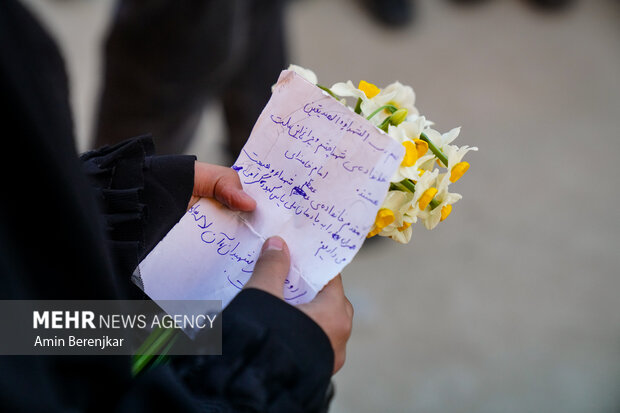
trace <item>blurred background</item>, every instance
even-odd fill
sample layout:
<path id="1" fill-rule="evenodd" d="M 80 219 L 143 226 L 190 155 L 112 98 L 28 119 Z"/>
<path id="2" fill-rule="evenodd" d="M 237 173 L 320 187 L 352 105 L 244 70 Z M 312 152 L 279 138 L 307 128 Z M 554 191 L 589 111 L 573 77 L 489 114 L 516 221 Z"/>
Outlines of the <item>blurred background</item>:
<path id="1" fill-rule="evenodd" d="M 611 0 L 578 0 L 562 10 L 543 10 L 524 0 L 495 0 L 471 2 L 440 0 L 416 0 L 410 9 L 386 20 L 370 4 L 355 0 L 297 0 L 286 4 L 284 19 L 288 61 L 315 70 L 321 84 L 363 79 L 384 86 L 396 80 L 415 88 L 418 108 L 443 132 L 462 125 L 457 143 L 478 146 L 481 151 L 467 155 L 472 169 L 454 186 L 465 198 L 456 204 L 449 219 L 430 232 L 419 225 L 407 246 L 384 239 L 367 244 L 343 274 L 345 287 L 356 311 L 346 366 L 335 376 L 336 392 L 331 413 L 369 412 L 620 412 L 620 173 L 615 159 L 620 155 L 620 2 Z M 27 0 L 61 44 L 70 76 L 79 150 L 90 148 L 102 69 L 101 41 L 107 30 L 114 3 L 106 0 Z M 225 149 L 226 126 L 221 105 L 214 100 L 204 108 L 196 137 L 187 151 L 211 163 L 231 164 Z"/>

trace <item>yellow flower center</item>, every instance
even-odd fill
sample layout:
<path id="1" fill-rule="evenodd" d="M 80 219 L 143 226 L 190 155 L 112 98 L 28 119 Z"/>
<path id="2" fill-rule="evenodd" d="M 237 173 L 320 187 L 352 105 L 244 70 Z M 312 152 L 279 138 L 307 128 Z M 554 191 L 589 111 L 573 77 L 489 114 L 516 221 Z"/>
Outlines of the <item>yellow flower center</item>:
<path id="1" fill-rule="evenodd" d="M 377 95 L 380 91 L 380 89 L 375 85 L 371 83 L 369 83 L 363 80 L 361 80 L 358 85 L 358 89 L 364 92 L 366 96 L 370 99 Z"/>
<path id="2" fill-rule="evenodd" d="M 466 162 L 459 162 L 452 168 L 451 172 L 450 181 L 454 183 L 455 182 L 461 178 L 469 168 L 470 164 Z"/>
<path id="3" fill-rule="evenodd" d="M 452 205 L 448 204 L 446 205 L 444 205 L 441 210 L 441 216 L 440 221 L 442 221 L 446 219 L 450 214 L 452 211 Z"/>
<path id="4" fill-rule="evenodd" d="M 420 209 L 422 210 L 426 209 L 426 208 L 438 191 L 437 188 L 431 187 L 425 191 L 419 199 L 418 204 Z"/>
<path id="5" fill-rule="evenodd" d="M 378 212 L 376 217 L 375 222 L 376 227 L 380 230 L 391 224 L 395 219 L 394 213 L 389 209 L 385 208 L 381 208 Z"/>
<path id="6" fill-rule="evenodd" d="M 428 143 L 420 139 L 416 139 L 412 140 L 414 141 L 416 148 L 418 156 L 418 158 L 423 156 L 427 153 L 428 149 Z"/>
<path id="7" fill-rule="evenodd" d="M 370 232 L 366 237 L 366 238 L 370 238 L 375 236 L 379 234 L 381 231 L 381 229 L 377 228 L 376 228 Z"/>
<path id="8" fill-rule="evenodd" d="M 418 158 L 418 152 L 416 146 L 412 141 L 406 141 L 402 144 L 405 148 L 405 153 L 404 158 L 401 164 L 401 166 L 405 167 L 409 167 L 414 165 Z"/>
<path id="9" fill-rule="evenodd" d="M 405 222 L 404 222 L 402 226 L 398 228 L 398 231 L 402 232 L 411 226 L 411 223 Z"/>

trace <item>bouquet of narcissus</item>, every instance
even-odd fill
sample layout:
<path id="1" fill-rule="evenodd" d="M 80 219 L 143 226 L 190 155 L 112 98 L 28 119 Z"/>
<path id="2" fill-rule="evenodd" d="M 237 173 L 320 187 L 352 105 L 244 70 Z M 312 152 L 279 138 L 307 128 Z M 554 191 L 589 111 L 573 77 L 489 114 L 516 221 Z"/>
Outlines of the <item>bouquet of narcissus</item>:
<path id="1" fill-rule="evenodd" d="M 357 87 L 350 81 L 335 84 L 329 88 L 319 85 L 315 74 L 309 70 L 291 64 L 288 70 L 293 70 L 331 95 L 346 106 L 348 98 L 356 99 L 354 107 L 348 107 L 405 146 L 405 155 L 399 168 L 391 179 L 390 188 L 386 197 L 378 212 L 373 226 L 367 237 L 372 237 L 376 235 L 389 237 L 401 243 L 407 243 L 411 238 L 413 225 L 420 220 L 427 229 L 432 229 L 440 222 L 446 219 L 452 211 L 452 205 L 462 198 L 460 194 L 449 192 L 449 186 L 460 179 L 470 167 L 469 163 L 463 160 L 466 153 L 478 148 L 451 144 L 460 134 L 460 128 L 455 128 L 443 134 L 432 128 L 434 124 L 419 113 L 415 106 L 415 94 L 412 88 L 395 82 L 382 89 L 372 84 L 362 80 Z"/>

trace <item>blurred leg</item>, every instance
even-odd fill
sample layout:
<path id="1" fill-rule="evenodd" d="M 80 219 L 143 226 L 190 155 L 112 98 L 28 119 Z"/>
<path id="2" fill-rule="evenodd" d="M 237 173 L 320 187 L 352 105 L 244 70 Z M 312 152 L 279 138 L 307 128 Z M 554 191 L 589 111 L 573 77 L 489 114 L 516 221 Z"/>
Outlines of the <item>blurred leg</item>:
<path id="1" fill-rule="evenodd" d="M 95 146 L 115 143 L 130 137 L 151 132 L 153 136 L 159 153 L 178 153 L 183 151 L 195 132 L 205 103 L 209 98 L 217 94 L 241 58 L 243 42 L 239 39 L 236 24 L 239 15 L 244 13 L 244 1 L 226 0 L 120 0 L 105 45 L 105 58 L 104 75 L 95 130 Z"/>
<path id="2" fill-rule="evenodd" d="M 288 66 L 287 62 L 284 33 L 284 1 L 263 1 L 255 0 L 249 10 L 249 29 L 247 46 L 240 66 L 222 94 L 222 99 L 228 131 L 227 149 L 232 161 L 237 157 L 248 138 L 254 124 L 271 95 L 271 87 L 277 80 L 279 73 Z"/>

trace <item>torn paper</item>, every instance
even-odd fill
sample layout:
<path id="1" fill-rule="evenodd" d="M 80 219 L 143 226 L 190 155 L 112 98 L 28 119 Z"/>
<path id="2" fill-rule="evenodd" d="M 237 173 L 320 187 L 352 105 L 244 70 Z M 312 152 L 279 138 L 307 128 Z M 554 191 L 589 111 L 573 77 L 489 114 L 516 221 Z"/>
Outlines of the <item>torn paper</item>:
<path id="1" fill-rule="evenodd" d="M 250 276 L 264 240 L 276 234 L 284 238 L 290 250 L 292 266 L 284 287 L 284 299 L 293 304 L 308 302 L 351 261 L 360 248 L 388 191 L 390 178 L 402 160 L 404 148 L 367 121 L 292 71 L 283 71 L 273 90 L 272 96 L 256 123 L 248 141 L 232 168 L 238 173 L 245 191 L 257 201 L 257 209 L 251 213 L 232 212 L 215 201 L 202 199 L 190 209 L 179 222 L 139 265 L 133 280 L 154 300 L 221 300 L 224 307 L 238 293 Z"/>

